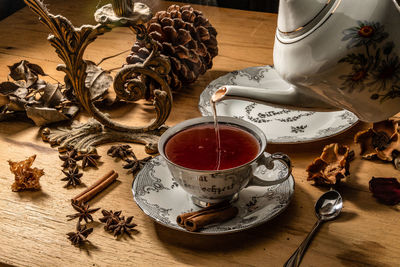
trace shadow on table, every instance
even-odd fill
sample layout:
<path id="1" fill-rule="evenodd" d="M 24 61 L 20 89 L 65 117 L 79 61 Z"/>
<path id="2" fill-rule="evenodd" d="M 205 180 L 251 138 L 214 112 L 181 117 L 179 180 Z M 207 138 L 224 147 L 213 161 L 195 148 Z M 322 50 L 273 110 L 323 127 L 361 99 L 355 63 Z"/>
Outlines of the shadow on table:
<path id="1" fill-rule="evenodd" d="M 368 240 L 358 241 L 351 239 L 346 239 L 340 238 L 333 234 L 328 232 L 325 238 L 339 250 L 334 256 L 345 266 L 377 266 L 384 267 L 390 265 L 378 261 L 376 255 L 380 255 L 385 254 L 386 248 L 379 243 L 379 240 L 375 241 Z"/>
<path id="2" fill-rule="evenodd" d="M 88 241 L 83 243 L 83 244 L 79 246 L 79 250 L 84 251 L 87 255 L 88 256 L 90 257 L 92 252 L 95 251 L 99 250 L 99 247 L 95 245 L 91 242 L 88 239 Z"/>
<path id="3" fill-rule="evenodd" d="M 21 132 L 28 129 L 32 127 L 36 127 L 39 131 L 39 127 L 35 126 L 32 122 L 26 119 L 27 120 L 13 121 L 0 121 L 0 136 L 9 136 L 19 132 Z"/>
<path id="4" fill-rule="evenodd" d="M 49 194 L 48 194 L 40 189 L 40 190 L 33 191 L 31 190 L 21 191 L 17 192 L 20 199 L 29 200 L 29 202 L 32 202 L 41 201 L 50 197 Z"/>

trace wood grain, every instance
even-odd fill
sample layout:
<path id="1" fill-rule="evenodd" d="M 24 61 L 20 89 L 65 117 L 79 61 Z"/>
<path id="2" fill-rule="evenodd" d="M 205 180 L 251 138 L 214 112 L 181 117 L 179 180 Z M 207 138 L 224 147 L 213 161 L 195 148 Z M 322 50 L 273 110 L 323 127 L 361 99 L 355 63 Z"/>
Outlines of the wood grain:
<path id="1" fill-rule="evenodd" d="M 243 232 L 221 236 L 200 236 L 183 233 L 168 229 L 154 222 L 141 211 L 133 201 L 131 190 L 132 176 L 127 174 L 122 165 L 106 155 L 107 145 L 98 149 L 103 162 L 99 169 L 88 169 L 81 180 L 89 186 L 110 169 L 115 169 L 120 175 L 120 180 L 90 202 L 92 206 L 107 209 L 122 210 L 124 215 L 134 215 L 139 233 L 131 238 L 116 239 L 105 231 L 100 223 L 94 223 L 94 233 L 89 236 L 90 245 L 80 249 L 70 245 L 65 233 L 74 230 L 75 222 L 66 220 L 66 215 L 74 212 L 68 202 L 83 188 L 65 189 L 57 151 L 41 141 L 38 135 L 38 128 L 27 122 L 0 123 L 0 232 L 0 263 L 21 266 L 120 266 L 131 265 L 188 266 L 281 266 L 306 236 L 315 221 L 313 207 L 316 200 L 325 189 L 316 188 L 306 181 L 305 167 L 320 153 L 324 145 L 334 142 L 346 143 L 359 154 L 359 149 L 352 142 L 354 133 L 369 126 L 361 123 L 341 135 L 322 141 L 298 145 L 269 145 L 268 152 L 281 151 L 290 155 L 294 165 L 293 173 L 297 183 L 294 198 L 287 211 L 271 222 Z M 399 246 L 400 235 L 398 206 L 391 207 L 380 204 L 371 195 L 368 189 L 368 182 L 372 176 L 398 177 L 398 173 L 391 164 L 365 161 L 357 157 L 351 165 L 351 176 L 340 189 L 345 201 L 342 215 L 335 221 L 324 224 L 311 245 L 303 261 L 303 266 L 398 266 L 400 261 Z M 203 11 L 218 31 L 219 55 L 214 62 L 214 67 L 193 84 L 174 94 L 174 106 L 167 124 L 172 125 L 189 118 L 200 116 L 197 106 L 199 95 L 209 82 L 230 71 L 258 65 L 272 64 L 272 52 L 276 22 L 276 15 L 203 6 L 195 6 Z M 24 58 L 42 66 L 47 73 L 61 81 L 64 75 L 54 69 L 60 61 L 46 39 L 48 30 L 27 7 L 0 22 L 0 81 L 6 81 L 8 72 L 8 66 Z M 9 171 L 7 160 L 21 160 L 33 154 L 38 156 L 33 166 L 45 169 L 46 174 L 41 178 L 42 191 L 14 193 L 10 188 L 14 178 Z M 102 37 L 88 48 L 87 58 L 96 62 L 102 58 L 130 48 L 135 39 L 127 29 L 117 29 Z M 66 1 L 56 0 L 46 0 L 52 13 L 60 13 L 71 19 L 74 24 L 92 23 L 97 0 Z M 133 111 L 120 119 L 130 123 L 143 123 L 151 119 L 151 112 L 142 109 L 143 105 L 135 105 Z M 105 69 L 121 66 L 127 53 L 102 64 Z M 150 1 L 154 10 L 164 9 L 172 2 Z M 134 146 L 135 153 L 140 157 L 145 157 L 143 146 Z M 97 219 L 101 214 L 94 214 Z M 83 114 L 81 120 L 87 119 Z"/>

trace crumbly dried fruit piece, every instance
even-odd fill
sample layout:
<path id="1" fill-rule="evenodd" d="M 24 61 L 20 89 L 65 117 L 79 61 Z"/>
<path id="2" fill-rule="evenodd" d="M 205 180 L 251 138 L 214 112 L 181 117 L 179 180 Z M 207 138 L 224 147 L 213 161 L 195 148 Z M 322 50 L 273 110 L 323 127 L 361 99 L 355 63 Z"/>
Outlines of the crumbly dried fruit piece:
<path id="1" fill-rule="evenodd" d="M 323 151 L 320 157 L 316 158 L 311 165 L 307 167 L 308 176 L 307 180 L 314 181 L 316 185 L 330 185 L 337 184 L 340 180 L 349 175 L 349 163 L 353 156 L 353 152 L 349 150 L 348 146 L 333 143 L 324 147 Z"/>
<path id="2" fill-rule="evenodd" d="M 32 165 L 37 155 L 34 155 L 23 161 L 18 162 L 14 162 L 10 160 L 8 161 L 10 166 L 10 171 L 14 174 L 15 178 L 15 182 L 11 186 L 13 192 L 18 191 L 25 190 L 29 189 L 34 190 L 40 189 L 40 182 L 39 184 L 40 177 L 44 175 L 43 169 L 31 168 Z"/>
<path id="3" fill-rule="evenodd" d="M 392 161 L 396 159 L 400 151 L 399 121 L 398 119 L 390 119 L 380 122 L 374 123 L 372 127 L 366 130 L 357 133 L 354 138 L 354 142 L 359 144 L 361 149 L 361 154 L 364 159 L 374 159 L 378 158 L 385 161 Z"/>
<path id="4" fill-rule="evenodd" d="M 86 224 L 82 226 L 79 222 L 77 225 L 76 232 L 71 232 L 67 233 L 68 238 L 71 242 L 71 244 L 75 245 L 79 245 L 87 241 L 87 236 L 93 232 L 93 228 L 87 228 Z"/>
<path id="5" fill-rule="evenodd" d="M 377 178 L 373 177 L 370 181 L 369 184 L 369 188 L 373 195 L 375 197 L 384 203 L 390 205 L 394 205 L 400 203 L 400 184 L 396 178 Z"/>
<path id="6" fill-rule="evenodd" d="M 75 203 L 73 202 L 71 203 L 72 207 L 79 212 L 71 215 L 67 215 L 70 221 L 71 220 L 72 220 L 79 217 L 78 222 L 79 224 L 83 219 L 87 224 L 90 220 L 91 221 L 93 222 L 93 218 L 91 214 L 92 214 L 99 210 L 101 208 L 98 208 L 90 209 L 90 206 L 88 204 L 80 203 Z"/>

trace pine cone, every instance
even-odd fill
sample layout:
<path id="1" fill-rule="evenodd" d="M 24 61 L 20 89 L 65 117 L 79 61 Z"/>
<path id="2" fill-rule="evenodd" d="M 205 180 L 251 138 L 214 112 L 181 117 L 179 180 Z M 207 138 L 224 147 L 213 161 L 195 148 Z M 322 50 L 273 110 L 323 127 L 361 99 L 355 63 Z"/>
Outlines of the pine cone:
<path id="1" fill-rule="evenodd" d="M 212 59 L 218 54 L 218 50 L 216 37 L 217 33 L 215 29 L 204 16 L 201 11 L 194 10 L 189 4 L 181 7 L 177 5 L 172 5 L 165 11 L 158 11 L 155 15 L 149 22 L 147 29 L 150 35 L 156 42 L 159 48 L 160 53 L 168 57 L 171 64 L 171 71 L 166 79 L 173 90 L 179 89 L 183 84 L 192 83 L 202 74 L 212 67 Z M 132 52 L 127 58 L 127 63 L 131 64 L 142 63 L 151 52 L 145 47 L 143 42 L 137 41 L 132 48 Z M 150 87 L 151 91 L 157 86 L 151 83 Z"/>

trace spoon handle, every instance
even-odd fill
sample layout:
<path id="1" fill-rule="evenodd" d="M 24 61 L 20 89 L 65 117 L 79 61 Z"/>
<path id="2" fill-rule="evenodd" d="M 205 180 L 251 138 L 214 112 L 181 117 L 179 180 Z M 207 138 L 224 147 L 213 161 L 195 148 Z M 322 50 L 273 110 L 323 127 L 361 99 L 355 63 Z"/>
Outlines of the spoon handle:
<path id="1" fill-rule="evenodd" d="M 315 233 L 322 221 L 320 220 L 318 220 L 314 225 L 313 229 L 311 231 L 297 249 L 288 260 L 284 265 L 284 267 L 297 267 L 299 266 L 305 252 L 307 248 Z"/>

